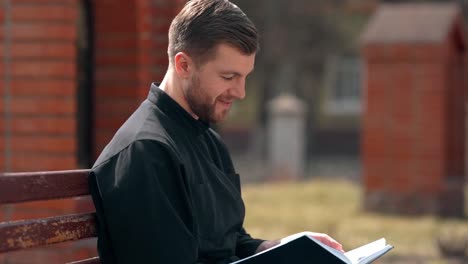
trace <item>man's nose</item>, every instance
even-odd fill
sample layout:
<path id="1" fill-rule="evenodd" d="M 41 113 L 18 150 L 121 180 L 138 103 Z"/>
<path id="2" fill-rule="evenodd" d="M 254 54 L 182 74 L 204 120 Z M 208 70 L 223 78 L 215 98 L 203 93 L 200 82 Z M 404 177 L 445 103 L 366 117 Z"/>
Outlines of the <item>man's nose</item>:
<path id="1" fill-rule="evenodd" d="M 241 80 L 235 84 L 235 85 L 231 90 L 231 95 L 237 99 L 239 99 L 240 100 L 245 98 L 245 80 L 241 79 L 243 80 Z"/>

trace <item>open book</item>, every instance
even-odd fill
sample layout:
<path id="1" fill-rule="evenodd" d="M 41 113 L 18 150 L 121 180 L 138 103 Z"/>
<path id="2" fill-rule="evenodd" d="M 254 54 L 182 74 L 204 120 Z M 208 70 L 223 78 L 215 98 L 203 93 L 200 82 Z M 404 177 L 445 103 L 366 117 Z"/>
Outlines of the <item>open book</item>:
<path id="1" fill-rule="evenodd" d="M 269 249 L 230 264 L 261 264 L 265 263 L 274 264 L 306 264 L 315 263 L 338 264 L 364 264 L 371 263 L 392 249 L 393 246 L 386 244 L 385 238 L 380 239 L 344 253 L 341 252 L 324 244 L 318 240 L 310 236 L 310 232 L 301 232 L 282 239 L 280 244 Z"/>

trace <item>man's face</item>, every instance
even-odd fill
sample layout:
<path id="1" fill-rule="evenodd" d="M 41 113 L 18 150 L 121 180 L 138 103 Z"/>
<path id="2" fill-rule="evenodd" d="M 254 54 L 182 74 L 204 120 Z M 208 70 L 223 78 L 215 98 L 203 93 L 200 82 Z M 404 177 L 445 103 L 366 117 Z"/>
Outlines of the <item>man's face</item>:
<path id="1" fill-rule="evenodd" d="M 242 54 L 238 49 L 226 44 L 218 44 L 215 58 L 201 65 L 193 72 L 191 80 L 184 89 L 184 95 L 187 102 L 193 113 L 201 120 L 209 122 L 218 122 L 224 120 L 234 101 L 245 97 L 245 83 L 247 75 L 254 69 L 255 54 L 249 55 Z"/>

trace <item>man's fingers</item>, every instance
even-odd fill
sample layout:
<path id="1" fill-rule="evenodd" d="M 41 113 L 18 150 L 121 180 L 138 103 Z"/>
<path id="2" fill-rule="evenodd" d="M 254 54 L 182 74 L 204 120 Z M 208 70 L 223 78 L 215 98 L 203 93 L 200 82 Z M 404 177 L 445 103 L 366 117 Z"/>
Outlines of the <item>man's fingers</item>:
<path id="1" fill-rule="evenodd" d="M 336 241 L 332 239 L 331 241 L 330 239 L 330 244 L 331 244 L 330 246 L 342 252 L 344 252 L 342 245 Z"/>
<path id="2" fill-rule="evenodd" d="M 319 233 L 314 233 L 312 236 L 316 239 L 329 246 L 342 252 L 344 252 L 342 245 L 338 242 L 329 236 L 330 235 Z"/>

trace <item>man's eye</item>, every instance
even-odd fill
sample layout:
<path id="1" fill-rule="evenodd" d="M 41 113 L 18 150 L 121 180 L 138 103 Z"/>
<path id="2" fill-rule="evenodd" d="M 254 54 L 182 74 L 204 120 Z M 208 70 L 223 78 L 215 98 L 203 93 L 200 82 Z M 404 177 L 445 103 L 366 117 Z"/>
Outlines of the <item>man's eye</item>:
<path id="1" fill-rule="evenodd" d="M 223 79 L 228 81 L 233 80 L 234 77 L 232 76 L 222 76 Z"/>

